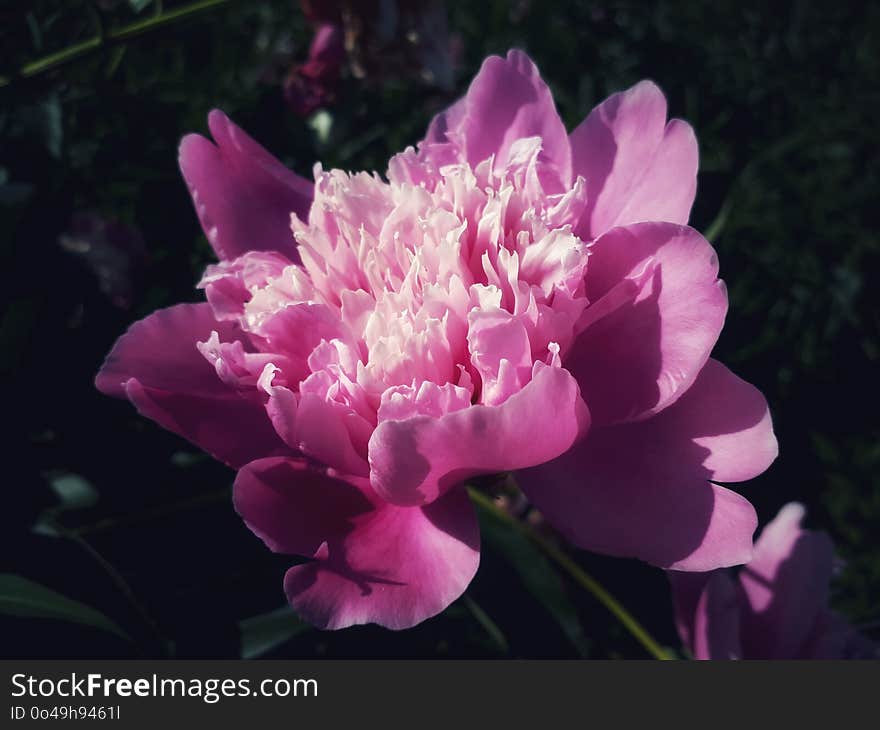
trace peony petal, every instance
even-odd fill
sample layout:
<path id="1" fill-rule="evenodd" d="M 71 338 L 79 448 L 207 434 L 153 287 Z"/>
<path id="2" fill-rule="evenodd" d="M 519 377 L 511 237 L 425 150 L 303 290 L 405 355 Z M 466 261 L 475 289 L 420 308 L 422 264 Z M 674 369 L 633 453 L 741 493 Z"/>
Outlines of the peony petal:
<path id="1" fill-rule="evenodd" d="M 290 260 L 278 253 L 271 251 L 267 252 L 253 251 L 234 259 L 221 261 L 217 264 L 208 266 L 197 287 L 205 290 L 206 298 L 211 305 L 217 319 L 237 321 L 244 313 L 246 303 L 251 299 L 254 290 L 264 287 L 272 279 L 281 275 L 285 267 L 291 264 Z"/>
<path id="2" fill-rule="evenodd" d="M 390 420 L 401 420 L 420 415 L 438 418 L 450 412 L 469 407 L 471 403 L 471 390 L 449 383 L 441 386 L 426 380 L 417 389 L 410 386 L 396 386 L 389 388 L 382 394 L 377 416 L 379 421 Z"/>
<path id="3" fill-rule="evenodd" d="M 739 659 L 743 657 L 740 635 L 740 609 L 739 594 L 732 578 L 724 571 L 712 571 L 708 573 L 686 573 L 671 571 L 668 575 L 672 586 L 677 626 L 683 642 L 690 650 L 695 659 Z"/>
<path id="4" fill-rule="evenodd" d="M 663 137 L 651 163 L 647 166 L 638 185 L 631 191 L 623 208 L 616 217 L 612 225 L 617 226 L 640 221 L 664 221 L 683 224 L 687 223 L 696 193 L 698 162 L 699 153 L 695 133 L 688 123 L 674 118 L 666 126 Z"/>
<path id="5" fill-rule="evenodd" d="M 256 344 L 268 352 L 278 353 L 283 356 L 287 364 L 284 375 L 289 383 L 296 385 L 310 374 L 308 359 L 317 346 L 324 340 L 329 341 L 335 338 L 344 338 L 348 334 L 338 315 L 325 305 L 309 302 L 288 303 L 275 311 L 259 311 L 255 317 L 249 313 L 244 320 L 243 326 Z"/>
<path id="6" fill-rule="evenodd" d="M 475 513 L 464 490 L 457 490 L 427 507 L 395 507 L 378 499 L 364 478 L 335 478 L 300 461 L 265 458 L 244 467 L 235 481 L 235 506 L 248 525 L 272 550 L 315 556 L 315 561 L 289 569 L 284 580 L 287 597 L 303 618 L 321 628 L 334 629 L 373 622 L 391 629 L 406 629 L 442 611 L 465 590 L 479 565 L 479 534 Z"/>
<path id="7" fill-rule="evenodd" d="M 710 359 L 686 395 L 687 401 L 682 408 L 670 409 L 663 422 L 665 428 L 692 435 L 695 444 L 709 450 L 702 466 L 710 472 L 712 480 L 724 482 L 737 482 L 749 480 L 761 474 L 771 465 L 778 455 L 778 446 L 766 400 L 759 390 L 737 376 L 718 361 Z"/>
<path id="8" fill-rule="evenodd" d="M 521 51 L 511 49 L 506 58 L 491 56 L 486 59 L 464 97 L 434 119 L 429 126 L 425 141 L 428 150 L 436 144 L 445 155 L 445 143 L 451 143 L 473 167 L 494 154 L 497 169 L 505 169 L 512 143 L 520 139 L 535 136 L 542 138 L 541 160 L 545 164 L 541 181 L 546 182 L 552 177 L 558 189 L 547 190 L 555 193 L 567 189 L 571 181 L 571 152 L 565 128 L 556 110 L 552 95 L 533 62 Z"/>
<path id="9" fill-rule="evenodd" d="M 453 134 L 458 130 L 464 119 L 467 108 L 467 97 L 463 97 L 435 116 L 429 124 L 423 143 L 431 145 L 446 144 L 449 140 L 448 135 Z"/>
<path id="10" fill-rule="evenodd" d="M 754 398 L 754 390 L 715 361 L 710 361 L 684 396 L 667 410 L 645 421 L 591 429 L 589 436 L 557 460 L 522 473 L 519 480 L 524 491 L 551 523 L 581 548 L 623 557 L 637 557 L 662 567 L 691 571 L 703 571 L 747 562 L 751 555 L 753 533 L 758 520 L 750 503 L 735 492 L 707 482 L 722 475 L 752 475 L 767 467 L 777 452 L 765 406 Z M 741 470 L 735 463 L 737 453 L 745 465 Z M 748 452 L 762 444 L 760 454 Z"/>
<path id="11" fill-rule="evenodd" d="M 593 244 L 585 276 L 586 294 L 591 303 L 581 320 L 590 322 L 563 358 L 563 364 L 577 378 L 596 425 L 640 419 L 670 405 L 687 389 L 705 364 L 721 330 L 727 310 L 726 288 L 717 278 L 717 256 L 709 243 L 693 228 L 665 223 L 642 223 L 610 230 Z M 603 311 L 603 316 L 592 317 L 593 308 Z M 605 299 L 615 299 L 613 307 L 605 307 Z"/>
<path id="12" fill-rule="evenodd" d="M 300 451 L 296 436 L 298 401 L 298 396 L 291 390 L 283 385 L 277 385 L 273 382 L 280 369 L 270 362 L 263 370 L 258 380 L 257 386 L 266 396 L 266 412 L 276 432 L 283 442 L 296 451 Z"/>
<path id="13" fill-rule="evenodd" d="M 259 401 L 248 399 L 220 380 L 214 368 L 199 352 L 196 343 L 209 339 L 212 331 L 218 332 L 223 340 L 240 340 L 242 334 L 234 324 L 215 321 L 209 304 L 182 304 L 161 310 L 134 324 L 114 345 L 96 378 L 96 386 L 102 393 L 131 400 L 141 414 L 189 440 L 221 461 L 235 468 L 257 457 L 290 452 L 277 436 Z"/>
<path id="14" fill-rule="evenodd" d="M 585 240 L 594 239 L 613 227 L 648 220 L 687 223 L 696 190 L 696 177 L 698 165 L 698 148 L 692 129 L 683 121 L 673 120 L 666 124 L 667 104 L 662 92 L 652 81 L 642 81 L 626 91 L 614 94 L 597 106 L 570 135 L 573 176 L 584 176 L 587 185 L 588 205 L 575 232 Z"/>
<path id="15" fill-rule="evenodd" d="M 693 655 L 695 659 L 702 660 L 716 659 L 733 660 L 743 658 L 743 652 L 740 637 L 740 615 L 739 594 L 732 578 L 725 571 L 714 571 L 711 576 L 698 602 L 695 619 Z"/>
<path id="16" fill-rule="evenodd" d="M 289 569 L 285 577 L 285 590 L 292 605 L 306 620 L 321 628 L 334 629 L 371 622 L 395 630 L 409 628 L 441 612 L 461 595 L 473 579 L 479 564 L 479 528 L 473 508 L 464 490 L 456 490 L 430 505 L 416 508 L 385 505 L 355 527 L 349 536 L 337 543 L 328 543 L 326 551 L 319 551 L 315 562 Z"/>
<path id="17" fill-rule="evenodd" d="M 825 533 L 804 530 L 799 527 L 805 511 L 801 504 L 791 503 L 783 507 L 775 519 L 766 525 L 756 543 L 753 560 L 741 571 L 739 578 L 746 597 L 743 628 L 743 639 L 748 656 L 755 658 L 796 658 L 827 605 L 833 564 L 833 545 Z"/>
<path id="18" fill-rule="evenodd" d="M 179 165 L 192 195 L 196 211 L 204 231 L 219 258 L 232 259 L 251 251 L 278 251 L 294 261 L 299 260 L 290 226 L 290 216 L 292 212 L 303 219 L 307 217 L 312 198 L 312 183 L 290 171 L 218 110 L 213 110 L 208 117 L 209 128 L 216 144 L 197 134 L 190 134 L 183 138 L 179 152 Z"/>
<path id="19" fill-rule="evenodd" d="M 267 458 L 251 462 L 239 470 L 234 484 L 233 499 L 235 509 L 249 527 L 274 552 L 311 557 L 326 540 L 337 541 L 347 534 L 356 520 L 370 515 L 378 502 L 369 496 L 368 486 L 364 489 L 364 479 L 351 478 L 346 480 L 332 476 L 332 470 L 319 468 L 303 459 Z"/>
<path id="20" fill-rule="evenodd" d="M 476 405 L 438 417 L 418 416 L 404 420 L 382 421 L 375 430 L 369 444 L 370 480 L 379 494 L 394 504 L 409 505 L 429 503 L 454 486 L 471 476 L 523 468 L 545 462 L 565 452 L 588 427 L 589 416 L 578 393 L 577 385 L 565 369 L 546 366 L 538 362 L 530 383 L 499 406 Z"/>
<path id="21" fill-rule="evenodd" d="M 851 625 L 841 615 L 826 609 L 820 615 L 807 644 L 797 658 L 824 659 L 880 659 L 880 646 Z"/>
<path id="22" fill-rule="evenodd" d="M 517 317 L 504 310 L 473 310 L 468 316 L 469 328 L 467 338 L 473 366 L 480 376 L 482 383 L 480 402 L 486 405 L 499 405 L 514 393 L 519 392 L 530 379 L 532 367 L 531 345 L 522 317 Z"/>
<path id="23" fill-rule="evenodd" d="M 694 625 L 697 607 L 702 593 L 714 571 L 706 572 L 693 572 L 667 571 L 667 577 L 670 584 L 674 624 L 683 644 L 693 653 L 694 635 Z"/>
<path id="24" fill-rule="evenodd" d="M 300 450 L 318 460 L 344 473 L 366 477 L 370 472 L 367 462 L 358 450 L 352 434 L 345 424 L 349 418 L 360 418 L 348 408 L 340 404 L 325 400 L 311 393 L 303 393 L 300 397 L 296 418 L 295 439 Z"/>

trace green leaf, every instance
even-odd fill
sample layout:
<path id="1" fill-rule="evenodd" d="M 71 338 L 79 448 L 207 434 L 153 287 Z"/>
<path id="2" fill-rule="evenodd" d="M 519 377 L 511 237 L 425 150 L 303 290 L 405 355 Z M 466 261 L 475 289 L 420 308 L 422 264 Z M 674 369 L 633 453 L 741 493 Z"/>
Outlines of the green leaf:
<path id="1" fill-rule="evenodd" d="M 179 451 L 172 454 L 171 459 L 171 463 L 178 468 L 189 468 L 205 462 L 209 459 L 206 454 L 199 452 Z"/>
<path id="2" fill-rule="evenodd" d="M 241 658 L 250 659 L 258 657 L 281 645 L 293 637 L 312 629 L 312 626 L 300 620 L 288 605 L 276 610 L 240 621 L 239 625 L 241 636 Z"/>
<path id="3" fill-rule="evenodd" d="M 112 633 L 131 642 L 131 637 L 114 622 L 102 613 L 91 607 L 69 598 L 41 585 L 17 575 L 5 573 L 0 575 L 0 614 L 29 618 L 44 618 L 71 622 L 96 628 Z"/>
<path id="4" fill-rule="evenodd" d="M 135 13 L 139 13 L 147 7 L 152 4 L 153 0 L 128 0 L 128 4 Z"/>
<path id="5" fill-rule="evenodd" d="M 552 617 L 572 644 L 580 656 L 589 656 L 589 642 L 585 636 L 576 610 L 566 593 L 561 579 L 551 562 L 524 536 L 516 532 L 483 507 L 477 504 L 481 528 L 481 537 L 495 552 L 508 561 L 518 574 L 527 590 L 538 600 Z"/>
<path id="6" fill-rule="evenodd" d="M 34 186 L 27 183 L 19 183 L 10 181 L 8 169 L 0 166 L 0 204 L 5 205 L 15 205 L 24 202 L 34 190 Z"/>
<path id="7" fill-rule="evenodd" d="M 62 105 L 58 94 L 52 94 L 30 109 L 30 115 L 27 119 L 32 128 L 41 140 L 51 156 L 57 159 L 61 157 L 63 137 Z"/>
<path id="8" fill-rule="evenodd" d="M 95 505 L 99 499 L 99 495 L 95 487 L 81 476 L 73 473 L 61 473 L 48 479 L 51 488 L 59 499 L 59 503 L 43 511 L 39 516 L 34 525 L 33 530 L 37 534 L 53 537 L 60 537 L 63 530 L 59 529 L 59 516 L 65 512 L 86 509 Z"/>
<path id="9" fill-rule="evenodd" d="M 50 485 L 58 497 L 61 503 L 59 509 L 64 511 L 82 509 L 90 507 L 97 503 L 99 496 L 95 487 L 85 479 L 79 475 L 71 473 L 65 473 L 50 479 Z"/>

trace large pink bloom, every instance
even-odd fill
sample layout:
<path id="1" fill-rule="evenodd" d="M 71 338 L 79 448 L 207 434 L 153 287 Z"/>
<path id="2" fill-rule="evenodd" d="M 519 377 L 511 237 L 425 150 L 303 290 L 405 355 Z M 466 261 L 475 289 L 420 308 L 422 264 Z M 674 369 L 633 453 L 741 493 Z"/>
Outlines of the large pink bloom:
<path id="1" fill-rule="evenodd" d="M 97 379 L 101 391 L 130 398 L 140 411 L 240 470 L 235 486 L 235 508 L 271 549 L 314 559 L 289 571 L 284 582 L 290 602 L 308 619 L 327 628 L 367 622 L 403 629 L 440 611 L 465 590 L 479 563 L 477 521 L 461 484 L 475 475 L 521 469 L 521 484 L 532 501 L 578 546 L 685 570 L 704 570 L 748 561 L 756 518 L 750 503 L 712 480 L 740 481 L 762 472 L 776 456 L 776 445 L 765 401 L 758 391 L 709 358 L 728 307 L 715 253 L 699 232 L 685 226 L 695 191 L 698 147 L 687 123 L 666 120 L 666 99 L 649 81 L 606 99 L 568 136 L 536 68 L 521 51 L 506 58 L 488 57 L 465 97 L 433 120 L 422 143 L 392 158 L 385 178 L 315 167 L 315 186 L 289 172 L 217 110 L 208 117 L 215 143 L 193 134 L 182 141 L 179 160 L 206 235 L 221 259 L 201 279 L 208 303 L 171 307 L 136 324 L 118 341 Z"/>
<path id="2" fill-rule="evenodd" d="M 880 649 L 827 607 L 834 560 L 833 545 L 825 533 L 801 529 L 804 510 L 801 505 L 792 502 L 782 508 L 776 518 L 765 527 L 756 543 L 752 560 L 740 570 L 737 578 L 724 570 L 701 573 L 670 573 L 677 625 L 682 640 L 696 659 L 804 659 L 879 658 Z"/>

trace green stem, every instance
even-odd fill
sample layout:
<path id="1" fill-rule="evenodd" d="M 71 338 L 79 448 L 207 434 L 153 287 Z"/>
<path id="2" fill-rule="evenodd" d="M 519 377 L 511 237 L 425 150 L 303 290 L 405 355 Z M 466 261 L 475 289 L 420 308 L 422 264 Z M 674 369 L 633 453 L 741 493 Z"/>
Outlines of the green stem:
<path id="1" fill-rule="evenodd" d="M 0 77 L 0 88 L 11 84 L 15 78 L 29 79 L 79 59 L 94 51 L 122 43 L 144 34 L 158 30 L 176 22 L 217 7 L 228 4 L 235 0 L 201 0 L 185 6 L 143 19 L 118 29 L 106 31 L 91 38 L 34 61 L 28 63 L 21 67 L 13 78 Z"/>
<path id="2" fill-rule="evenodd" d="M 500 651 L 505 654 L 509 653 L 509 645 L 503 633 L 499 627 L 478 603 L 466 593 L 462 597 L 463 602 L 475 619 L 486 632 L 489 637 Z"/>
<path id="3" fill-rule="evenodd" d="M 95 523 L 72 528 L 69 531 L 78 537 L 89 534 L 147 522 L 170 515 L 207 505 L 230 501 L 232 496 L 231 488 L 225 488 L 214 492 L 206 493 L 151 509 L 124 521 L 116 517 L 105 518 Z"/>
<path id="4" fill-rule="evenodd" d="M 658 660 L 668 660 L 672 658 L 644 628 L 611 594 L 568 555 L 535 530 L 497 506 L 491 498 L 470 486 L 468 490 L 471 498 L 482 507 L 491 512 L 494 516 L 510 525 L 530 540 L 565 571 L 576 583 L 591 593 L 630 633 L 648 653 Z"/>
<path id="5" fill-rule="evenodd" d="M 72 541 L 78 545 L 102 568 L 109 578 L 135 611 L 157 641 L 161 650 L 167 654 L 168 650 L 168 641 L 161 632 L 157 624 L 149 612 L 139 600 L 128 583 L 115 567 L 97 550 L 88 542 L 75 532 L 56 523 L 53 525 L 60 535 Z"/>

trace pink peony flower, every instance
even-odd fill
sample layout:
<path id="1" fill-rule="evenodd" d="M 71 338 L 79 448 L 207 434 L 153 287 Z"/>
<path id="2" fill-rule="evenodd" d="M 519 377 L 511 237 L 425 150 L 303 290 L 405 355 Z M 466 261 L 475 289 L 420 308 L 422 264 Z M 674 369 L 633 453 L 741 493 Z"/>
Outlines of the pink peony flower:
<path id="1" fill-rule="evenodd" d="M 754 556 L 735 578 L 723 570 L 706 573 L 670 573 L 678 632 L 696 659 L 805 659 L 880 658 L 880 649 L 828 608 L 829 588 L 834 562 L 833 545 L 826 534 L 800 528 L 805 511 L 801 504 L 791 503 L 782 508 L 776 518 L 765 527 L 755 545 Z"/>
<path id="2" fill-rule="evenodd" d="M 765 399 L 709 355 L 726 315 L 727 301 L 713 248 L 687 221 L 696 188 L 697 145 L 689 125 L 666 120 L 666 99 L 652 82 L 644 82 L 603 102 L 569 136 L 556 112 L 550 92 L 526 54 L 512 50 L 506 58 L 488 57 L 465 96 L 433 120 L 422 143 L 391 158 L 386 177 L 316 168 L 314 186 L 287 170 L 217 110 L 208 117 L 215 144 L 196 134 L 183 138 L 179 160 L 206 235 L 220 258 L 200 281 L 208 303 L 177 305 L 137 322 L 114 346 L 96 381 L 102 392 L 130 399 L 139 411 L 238 469 L 234 506 L 271 549 L 313 559 L 288 571 L 284 583 L 289 602 L 309 621 L 330 629 L 372 621 L 399 630 L 441 611 L 464 591 L 479 565 L 478 525 L 462 483 L 476 475 L 517 470 L 523 491 L 576 546 L 683 570 L 706 570 L 748 561 L 757 517 L 745 498 L 713 482 L 746 480 L 766 470 L 777 450 Z"/>

